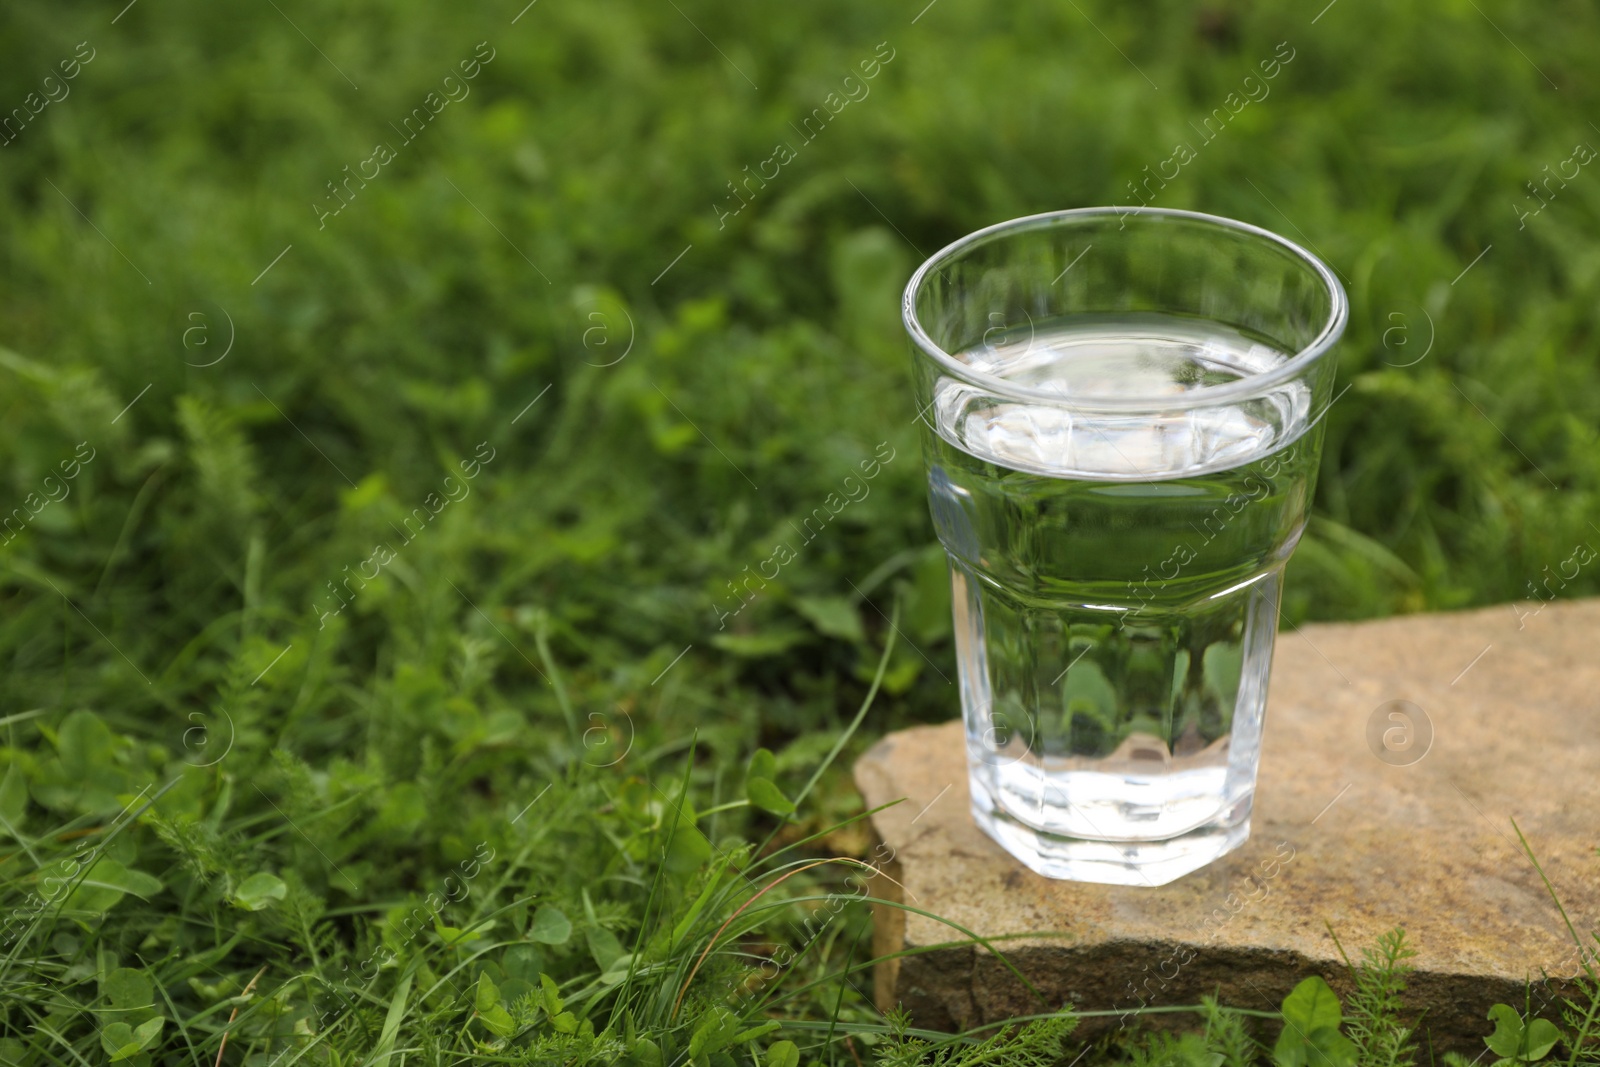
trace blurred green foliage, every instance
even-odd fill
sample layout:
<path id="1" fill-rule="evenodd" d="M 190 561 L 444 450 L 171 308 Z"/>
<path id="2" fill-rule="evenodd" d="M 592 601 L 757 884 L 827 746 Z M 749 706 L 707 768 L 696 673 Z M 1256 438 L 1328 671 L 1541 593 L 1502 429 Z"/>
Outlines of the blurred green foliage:
<path id="1" fill-rule="evenodd" d="M 1130 200 L 1129 185 L 1188 143 L 1197 155 L 1154 201 L 1250 220 L 1313 246 L 1345 277 L 1353 303 L 1313 522 L 1291 568 L 1285 609 L 1292 620 L 1350 618 L 1518 599 L 1596 530 L 1600 409 L 1600 171 L 1574 164 L 1575 146 L 1600 144 L 1592 69 L 1600 12 L 1577 1 L 1229 5 L 724 3 L 248 4 L 148 0 L 129 6 L 16 0 L 0 11 L 0 107 L 13 117 L 0 150 L 0 512 L 14 519 L 0 538 L 0 812 L 6 906 L 21 910 L 54 865 L 176 781 L 99 859 L 109 877 L 10 951 L 3 1023 L 19 1034 L 73 997 L 145 997 L 117 967 L 162 959 L 161 1018 L 198 1020 L 181 1038 L 208 1061 L 222 1039 L 228 1004 L 263 966 L 270 991 L 393 935 L 377 917 L 431 892 L 483 842 L 515 851 L 496 905 L 540 893 L 576 917 L 604 973 L 605 929 L 638 934 L 648 858 L 609 855 L 603 843 L 677 824 L 628 790 L 685 779 L 702 812 L 743 796 L 737 766 L 762 744 L 778 752 L 770 780 L 790 790 L 829 749 L 866 690 L 896 603 L 902 632 L 862 736 L 956 714 L 945 577 L 927 517 L 896 305 L 918 259 L 971 229 L 1036 210 Z M 66 1046 L 135 1061 L 174 1037 L 131 1010 L 111 1036 L 63 1021 Z M 1195 127 L 1286 41 L 1295 59 L 1209 143 Z M 535 848 L 513 816 L 554 780 L 573 811 L 597 809 Z M 793 531 L 883 445 L 895 458 L 809 543 Z M 818 830 L 857 810 L 839 763 L 787 834 Z M 534 1003 L 539 969 L 524 959 L 470 972 L 489 1018 L 515 979 Z M 739 807 L 699 822 L 709 840 L 733 844 L 774 821 Z M 397 1049 L 383 1000 L 339 1054 Z M 718 622 L 781 542 L 795 553 L 737 616 Z M 679 854 L 685 909 L 710 855 Z M 539 925 L 530 910 L 501 919 L 522 941 Z M 1592 568 L 1566 583 L 1563 597 L 1600 588 Z M 829 837 L 829 848 L 860 852 L 859 827 Z M 830 1010 L 871 1012 L 841 986 Z M 461 950 L 441 933 L 426 966 Z M 579 981 L 583 968 L 550 958 L 561 982 Z"/>

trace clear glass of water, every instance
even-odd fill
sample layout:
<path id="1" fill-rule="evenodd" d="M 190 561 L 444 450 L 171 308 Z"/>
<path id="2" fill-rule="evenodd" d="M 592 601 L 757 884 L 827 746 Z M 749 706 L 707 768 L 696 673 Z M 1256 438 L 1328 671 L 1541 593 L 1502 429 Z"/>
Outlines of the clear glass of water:
<path id="1" fill-rule="evenodd" d="M 1334 375 L 1333 349 L 1347 321 L 1346 294 L 1328 267 L 1298 245 L 1255 226 L 1189 211 L 1095 207 L 1037 215 L 991 226 L 949 245 L 920 267 L 905 290 L 903 315 L 911 339 L 934 526 L 948 554 L 973 816 L 981 828 L 1032 870 L 1057 878 L 1153 887 L 1227 854 L 1248 836 L 1283 569 L 1306 524 Z"/>

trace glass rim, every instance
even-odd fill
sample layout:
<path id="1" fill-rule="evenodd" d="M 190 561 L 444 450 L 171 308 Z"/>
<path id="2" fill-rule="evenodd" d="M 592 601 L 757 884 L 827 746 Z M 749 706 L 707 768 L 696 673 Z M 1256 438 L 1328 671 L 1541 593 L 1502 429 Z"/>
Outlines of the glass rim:
<path id="1" fill-rule="evenodd" d="M 1237 220 L 1200 212 L 1171 208 L 1103 206 L 1055 210 L 1002 221 L 965 235 L 928 257 L 910 277 L 902 296 L 902 322 L 914 345 L 955 377 L 1003 398 L 1103 411 L 1139 411 L 1197 407 L 1248 398 L 1299 376 L 1335 346 L 1347 325 L 1349 306 L 1344 288 L 1328 265 L 1301 245 L 1267 229 Z M 916 300 L 929 278 L 964 252 L 996 236 L 1050 227 L 1063 222 L 1114 215 L 1124 218 L 1130 215 L 1185 219 L 1243 233 L 1281 246 L 1310 268 L 1321 281 L 1330 298 L 1329 316 L 1314 339 L 1271 370 L 1223 383 L 1199 386 L 1179 394 L 1080 398 L 1022 385 L 971 367 L 935 343 L 924 328 L 916 312 Z"/>

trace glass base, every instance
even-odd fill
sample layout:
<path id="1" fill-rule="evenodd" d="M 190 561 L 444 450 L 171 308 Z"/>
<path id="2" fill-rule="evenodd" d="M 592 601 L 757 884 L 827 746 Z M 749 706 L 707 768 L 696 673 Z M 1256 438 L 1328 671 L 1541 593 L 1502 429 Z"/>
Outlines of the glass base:
<path id="1" fill-rule="evenodd" d="M 980 829 L 1031 870 L 1046 877 L 1065 880 L 1148 887 L 1161 886 L 1209 864 L 1242 845 L 1249 835 L 1252 796 L 1245 796 L 1215 821 L 1165 840 L 1131 840 L 1115 841 L 1068 837 L 1042 831 L 1019 821 L 994 804 L 976 775 L 971 782 L 973 817 Z"/>

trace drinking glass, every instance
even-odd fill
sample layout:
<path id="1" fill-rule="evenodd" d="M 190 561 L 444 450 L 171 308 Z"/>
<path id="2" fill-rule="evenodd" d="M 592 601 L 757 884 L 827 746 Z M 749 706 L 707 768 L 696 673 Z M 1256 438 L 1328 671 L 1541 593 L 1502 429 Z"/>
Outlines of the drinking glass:
<path id="1" fill-rule="evenodd" d="M 1283 568 L 1305 527 L 1335 370 L 1333 350 L 1347 319 L 1346 295 L 1327 265 L 1291 241 L 1251 225 L 1193 212 L 1147 208 L 1090 208 L 1037 215 L 993 225 L 954 242 L 920 266 L 905 290 L 902 315 L 911 340 L 933 522 L 949 560 L 972 810 L 978 825 L 1029 868 L 1055 878 L 1136 885 L 1160 885 L 1218 859 L 1248 837 Z"/>

